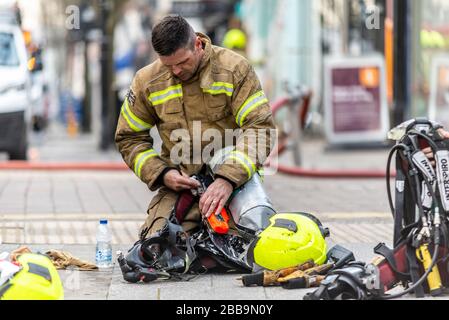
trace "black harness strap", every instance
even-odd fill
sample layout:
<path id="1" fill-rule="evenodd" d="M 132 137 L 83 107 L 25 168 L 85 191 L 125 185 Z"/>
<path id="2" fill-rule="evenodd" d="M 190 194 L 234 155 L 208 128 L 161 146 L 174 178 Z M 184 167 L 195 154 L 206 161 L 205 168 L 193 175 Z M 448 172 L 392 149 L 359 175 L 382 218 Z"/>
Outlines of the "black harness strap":
<path id="1" fill-rule="evenodd" d="M 412 283 L 417 283 L 421 277 L 421 269 L 418 261 L 416 255 L 416 249 L 411 246 L 407 245 L 407 257 Z M 425 292 L 423 286 L 424 285 L 421 285 L 415 288 L 415 292 L 416 298 L 422 298 L 425 296 Z"/>
<path id="2" fill-rule="evenodd" d="M 401 239 L 402 235 L 401 236 L 403 218 L 404 214 L 405 196 L 406 178 L 402 166 L 402 159 L 398 153 L 396 161 L 396 170 L 397 172 L 396 177 L 395 192 L 396 190 L 395 205 L 394 228 L 394 241 L 395 245 L 399 243 Z"/>

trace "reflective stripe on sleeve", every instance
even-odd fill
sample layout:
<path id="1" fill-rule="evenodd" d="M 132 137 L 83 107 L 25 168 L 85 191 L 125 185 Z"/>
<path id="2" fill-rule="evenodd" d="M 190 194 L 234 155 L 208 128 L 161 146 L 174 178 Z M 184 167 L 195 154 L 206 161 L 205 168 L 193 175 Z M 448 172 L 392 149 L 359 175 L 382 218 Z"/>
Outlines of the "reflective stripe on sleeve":
<path id="1" fill-rule="evenodd" d="M 233 151 L 228 158 L 234 160 L 238 162 L 243 166 L 246 171 L 248 175 L 248 179 L 251 179 L 254 174 L 255 174 L 257 169 L 256 166 L 249 158 L 245 153 L 237 151 Z"/>
<path id="2" fill-rule="evenodd" d="M 144 165 L 149 159 L 159 156 L 155 150 L 151 149 L 147 151 L 139 154 L 136 158 L 135 162 L 134 171 L 139 178 L 143 178 L 141 176 L 141 172 Z"/>
<path id="3" fill-rule="evenodd" d="M 152 93 L 148 98 L 154 107 L 155 106 L 160 105 L 170 100 L 183 96 L 182 86 L 180 83 L 179 85 L 171 86 L 164 90 Z"/>
<path id="4" fill-rule="evenodd" d="M 245 120 L 248 114 L 258 107 L 266 103 L 268 103 L 268 100 L 265 95 L 263 91 L 260 91 L 255 94 L 246 100 L 247 101 L 243 104 L 238 113 L 236 119 L 237 124 L 241 127 L 242 127 Z"/>
<path id="5" fill-rule="evenodd" d="M 124 118 L 128 124 L 131 129 L 136 132 L 140 132 L 150 130 L 153 126 L 147 123 L 140 119 L 130 110 L 129 105 L 128 99 L 126 98 L 123 104 L 121 112 Z"/>
<path id="6" fill-rule="evenodd" d="M 221 82 L 216 82 L 214 83 L 213 83 L 210 89 L 203 89 L 203 92 L 208 93 L 214 95 L 222 94 L 226 94 L 227 96 L 232 97 L 234 91 L 234 87 L 233 84 Z"/>

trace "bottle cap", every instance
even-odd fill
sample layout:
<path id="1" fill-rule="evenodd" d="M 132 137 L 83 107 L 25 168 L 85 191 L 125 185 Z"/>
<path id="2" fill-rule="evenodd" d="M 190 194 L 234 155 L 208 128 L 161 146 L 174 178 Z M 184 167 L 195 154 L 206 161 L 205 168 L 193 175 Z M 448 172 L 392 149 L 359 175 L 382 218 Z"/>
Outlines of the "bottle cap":
<path id="1" fill-rule="evenodd" d="M 108 220 L 100 220 L 100 224 L 104 225 L 107 224 L 108 224 Z"/>

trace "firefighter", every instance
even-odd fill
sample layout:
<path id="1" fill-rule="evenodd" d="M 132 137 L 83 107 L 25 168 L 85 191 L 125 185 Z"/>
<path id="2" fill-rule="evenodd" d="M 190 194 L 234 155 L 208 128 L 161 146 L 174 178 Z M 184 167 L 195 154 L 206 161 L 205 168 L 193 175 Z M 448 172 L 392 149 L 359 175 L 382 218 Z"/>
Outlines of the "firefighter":
<path id="1" fill-rule="evenodd" d="M 221 147 L 236 146 L 215 175 L 215 180 L 199 200 L 188 212 L 182 224 L 183 229 L 189 233 L 194 232 L 202 218 L 221 211 L 235 189 L 239 188 L 252 178 L 263 164 L 273 148 L 275 128 L 269 104 L 253 68 L 246 59 L 228 49 L 214 46 L 206 35 L 195 32 L 185 19 L 180 16 L 168 16 L 154 27 L 152 33 L 152 44 L 160 59 L 137 72 L 122 108 L 116 132 L 116 144 L 129 168 L 153 191 L 159 191 L 149 204 L 146 220 L 139 232 L 140 240 L 146 239 L 164 226 L 171 213 L 181 191 L 198 188 L 198 182 L 189 178 L 201 170 L 206 162 L 213 134 L 213 143 L 219 143 Z M 162 141 L 161 154 L 155 152 L 149 131 L 153 126 L 157 128 Z M 229 131 L 237 135 L 229 140 Z"/>

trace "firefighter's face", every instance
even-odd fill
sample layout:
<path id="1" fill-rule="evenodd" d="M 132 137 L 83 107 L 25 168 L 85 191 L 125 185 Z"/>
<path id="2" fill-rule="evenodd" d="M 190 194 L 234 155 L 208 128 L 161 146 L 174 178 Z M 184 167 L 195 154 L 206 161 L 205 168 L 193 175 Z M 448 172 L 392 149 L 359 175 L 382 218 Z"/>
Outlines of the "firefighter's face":
<path id="1" fill-rule="evenodd" d="M 198 36 L 195 41 L 194 49 L 188 48 L 184 48 L 178 49 L 175 53 L 170 56 L 159 56 L 160 60 L 166 67 L 170 69 L 171 73 L 182 81 L 187 81 L 191 79 L 196 73 L 198 69 L 202 59 L 203 55 L 203 51 L 202 42 Z"/>

